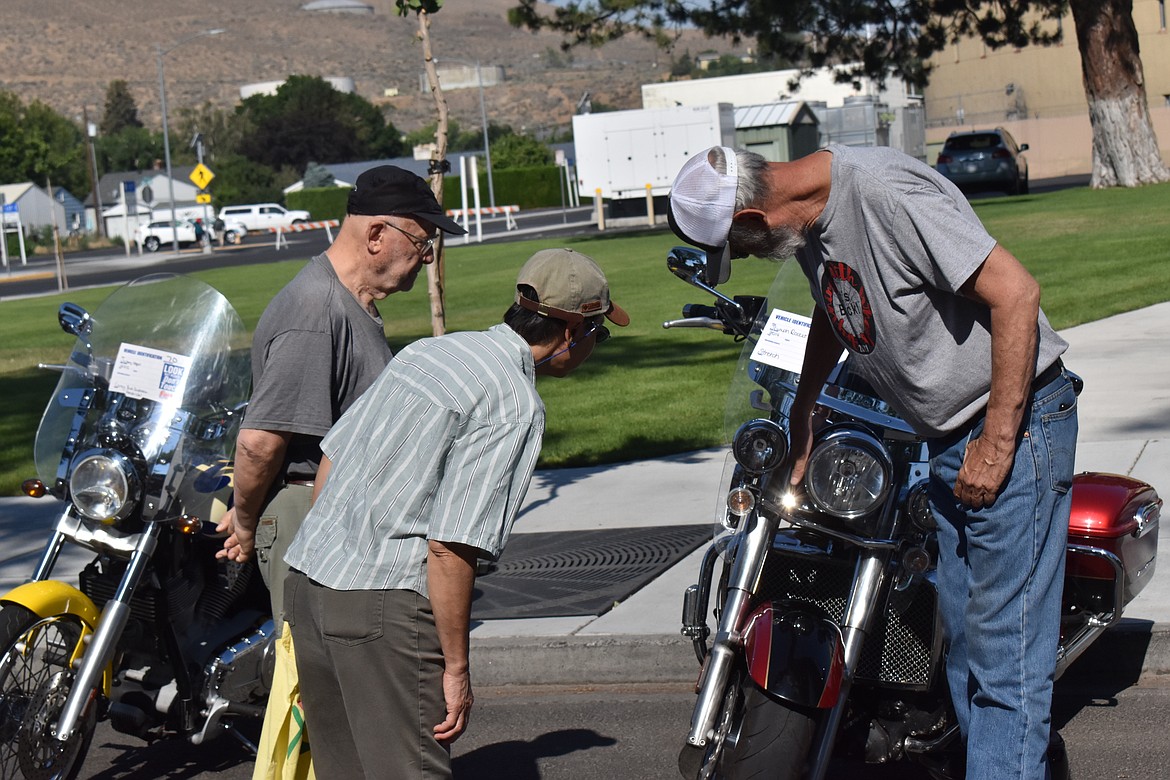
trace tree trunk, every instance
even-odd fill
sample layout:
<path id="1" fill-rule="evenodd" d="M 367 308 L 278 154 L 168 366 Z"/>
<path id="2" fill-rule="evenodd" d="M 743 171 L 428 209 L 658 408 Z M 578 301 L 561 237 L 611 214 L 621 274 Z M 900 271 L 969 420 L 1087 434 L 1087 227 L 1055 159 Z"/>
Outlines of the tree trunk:
<path id="1" fill-rule="evenodd" d="M 433 57 L 429 32 L 430 17 L 424 9 L 418 12 L 419 28 L 418 36 L 423 45 L 425 70 L 430 88 L 435 100 L 438 115 L 435 152 L 432 158 L 431 188 L 441 208 L 443 201 L 444 173 L 442 163 L 446 161 L 446 154 L 448 143 L 448 106 L 440 85 Z M 428 291 L 430 296 L 433 336 L 439 336 L 445 334 L 445 274 L 444 270 L 445 234 L 438 230 L 433 262 L 427 266 Z"/>
<path id="2" fill-rule="evenodd" d="M 1170 175 L 1163 161 L 1150 118 L 1137 32 L 1132 19 L 1132 0 L 1071 0 L 1070 5 L 1075 26 L 1093 135 L 1093 166 L 1091 186 L 1097 188 L 1120 186 L 1131 187 L 1169 180 Z"/>

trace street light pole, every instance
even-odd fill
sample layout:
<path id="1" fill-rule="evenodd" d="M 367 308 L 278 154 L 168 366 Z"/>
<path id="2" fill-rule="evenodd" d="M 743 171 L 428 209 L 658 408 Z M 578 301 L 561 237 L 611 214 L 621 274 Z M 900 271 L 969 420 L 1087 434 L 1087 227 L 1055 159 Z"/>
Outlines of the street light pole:
<path id="1" fill-rule="evenodd" d="M 480 62 L 476 61 L 475 65 L 476 69 L 479 93 L 485 152 L 487 175 L 489 191 L 489 203 L 491 207 L 495 207 L 494 189 L 488 125 L 486 114 L 483 82 Z"/>
<path id="2" fill-rule="evenodd" d="M 481 114 L 481 121 L 483 132 L 490 206 L 495 207 L 494 188 L 488 124 L 486 113 L 484 89 L 480 61 L 473 62 L 456 58 L 444 57 L 435 62 L 455 62 L 470 66 L 474 65 L 477 76 Z"/>
<path id="3" fill-rule="evenodd" d="M 157 61 L 162 119 L 165 164 L 168 181 L 172 228 L 173 250 L 175 254 L 179 252 L 176 221 L 174 187 L 170 150 L 164 68 L 164 59 L 165 55 L 182 45 L 197 38 L 221 34 L 225 30 L 217 28 L 200 32 L 182 39 L 165 50 L 160 45 L 156 45 Z M 129 206 L 125 203 L 124 208 Z"/>

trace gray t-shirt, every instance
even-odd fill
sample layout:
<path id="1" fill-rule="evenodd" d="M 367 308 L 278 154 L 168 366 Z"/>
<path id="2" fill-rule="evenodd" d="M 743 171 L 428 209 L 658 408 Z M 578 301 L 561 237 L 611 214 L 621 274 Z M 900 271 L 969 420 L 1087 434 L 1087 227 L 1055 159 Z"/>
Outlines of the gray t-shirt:
<path id="1" fill-rule="evenodd" d="M 841 343 L 851 352 L 855 367 L 921 436 L 942 436 L 971 419 L 986 406 L 991 384 L 990 313 L 985 306 L 957 292 L 981 265 L 996 245 L 961 192 L 927 165 L 891 148 L 856 148 L 832 145 L 831 191 L 823 213 L 809 234 L 808 245 L 795 255 L 810 281 L 813 297 L 828 316 Z M 1042 311 L 1039 318 L 1038 372 L 1048 368 L 1068 345 L 1053 331 Z"/>
<path id="2" fill-rule="evenodd" d="M 393 355 L 386 342 L 381 316 L 371 315 L 341 283 L 326 255 L 315 256 L 268 304 L 257 326 L 252 343 L 253 392 L 242 426 L 246 428 L 293 433 L 284 464 L 287 479 L 313 479 L 321 458 L 320 441 L 336 421 L 374 381 Z"/>

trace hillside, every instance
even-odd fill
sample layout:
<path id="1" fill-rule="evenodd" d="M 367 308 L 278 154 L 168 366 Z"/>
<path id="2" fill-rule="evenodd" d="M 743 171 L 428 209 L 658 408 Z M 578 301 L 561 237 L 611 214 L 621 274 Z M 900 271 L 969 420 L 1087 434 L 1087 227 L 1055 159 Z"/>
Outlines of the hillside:
<path id="1" fill-rule="evenodd" d="M 241 85 L 299 74 L 351 77 L 359 94 L 389 109 L 388 118 L 405 132 L 435 121 L 433 98 L 418 89 L 423 59 L 414 17 L 401 18 L 392 13 L 393 0 L 369 0 L 378 10 L 374 17 L 300 11 L 305 0 L 84 0 L 4 0 L 0 16 L 0 88 L 19 94 L 26 102 L 37 98 L 65 115 L 79 118 L 85 105 L 93 118 L 101 115 L 107 83 L 118 78 L 128 81 L 145 124 L 158 128 L 160 116 L 156 52 L 209 28 L 224 28 L 227 33 L 188 42 L 165 55 L 168 114 L 209 101 L 224 108 L 237 104 Z M 507 24 L 506 11 L 513 0 L 448 0 L 432 19 L 431 36 L 436 58 L 452 57 L 506 67 L 507 82 L 484 90 L 489 120 L 534 132 L 568 127 L 576 103 L 587 90 L 597 102 L 619 108 L 640 107 L 640 84 L 662 79 L 669 70 L 671 55 L 640 39 L 623 40 L 599 49 L 580 48 L 564 55 L 557 34 L 520 32 Z M 464 88 L 446 92 L 452 117 L 465 127 L 479 126 L 478 91 Z M 731 50 L 728 43 L 689 33 L 676 51 Z M 383 97 L 387 89 L 398 89 L 398 97 Z"/>

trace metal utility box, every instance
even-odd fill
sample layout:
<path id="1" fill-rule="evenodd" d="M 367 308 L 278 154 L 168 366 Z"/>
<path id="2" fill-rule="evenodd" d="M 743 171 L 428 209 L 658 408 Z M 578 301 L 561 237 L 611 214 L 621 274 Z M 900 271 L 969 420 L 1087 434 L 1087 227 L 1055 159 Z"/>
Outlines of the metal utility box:
<path id="1" fill-rule="evenodd" d="M 666 195 L 683 164 L 693 155 L 715 145 L 735 146 L 734 108 L 731 104 L 721 103 L 716 105 L 635 110 L 573 116 L 573 128 L 579 192 L 585 197 L 596 197 L 598 190 L 603 199 L 645 198 L 648 184 L 654 197 Z"/>

